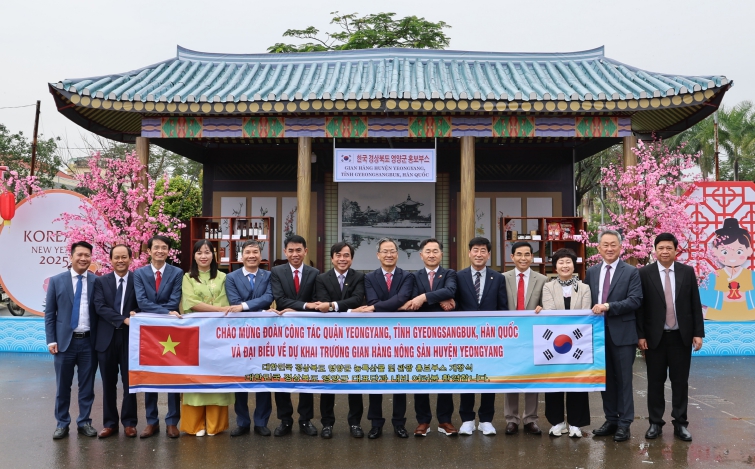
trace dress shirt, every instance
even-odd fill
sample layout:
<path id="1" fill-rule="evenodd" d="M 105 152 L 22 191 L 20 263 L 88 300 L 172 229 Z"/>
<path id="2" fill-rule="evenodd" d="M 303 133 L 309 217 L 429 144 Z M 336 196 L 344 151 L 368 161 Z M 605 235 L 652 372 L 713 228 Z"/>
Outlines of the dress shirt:
<path id="1" fill-rule="evenodd" d="M 531 278 L 531 269 L 528 267 L 526 271 L 522 272 L 515 268 L 516 276 L 515 274 L 516 286 L 518 290 L 518 283 L 520 278 L 519 274 L 524 274 L 524 278 L 523 276 L 524 282 L 525 300 L 526 302 L 526 292 L 528 291 L 530 276 Z"/>
<path id="2" fill-rule="evenodd" d="M 247 282 L 249 283 L 249 275 L 254 275 L 255 287 L 256 289 L 256 286 L 257 276 L 259 272 L 259 268 L 256 272 L 252 272 L 248 270 L 244 267 L 242 267 Z M 249 311 L 249 308 L 246 302 L 242 302 L 241 304 L 243 308 L 244 311 Z"/>
<path id="3" fill-rule="evenodd" d="M 157 275 L 156 275 L 158 271 L 161 273 L 161 277 L 165 278 L 164 277 L 166 264 L 164 263 L 162 267 L 160 269 L 154 268 L 156 267 L 152 264 L 150 264 L 150 266 L 153 272 L 153 276 L 156 280 Z"/>
<path id="4" fill-rule="evenodd" d="M 435 284 L 436 279 L 437 281 L 437 275 L 440 265 L 433 269 L 428 269 L 426 266 L 425 269 L 427 274 L 428 282 L 429 285 L 429 278 L 430 280 L 429 274 L 430 272 L 434 272 L 435 274 L 433 278 L 433 287 Z"/>
<path id="5" fill-rule="evenodd" d="M 88 299 L 87 284 L 87 279 L 88 271 L 83 272 L 82 285 L 82 289 L 78 325 L 74 331 L 75 332 L 85 332 L 90 330 L 90 324 Z M 75 294 L 78 281 L 77 274 L 74 269 L 70 269 L 74 294 Z"/>
<path id="6" fill-rule="evenodd" d="M 675 325 L 673 328 L 669 328 L 664 321 L 664 330 L 678 330 L 679 327 L 678 322 L 678 318 L 675 306 L 676 293 L 675 288 L 675 273 L 674 264 L 672 263 L 669 274 L 670 278 L 672 295 L 674 306 Z M 665 283 L 666 275 L 665 268 L 660 262 L 656 262 L 658 266 L 664 293 L 666 287 Z M 665 310 L 664 313 L 665 316 Z"/>
<path id="7" fill-rule="evenodd" d="M 610 280 L 612 284 L 619 260 L 618 258 L 617 260 L 610 264 L 608 264 L 604 261 L 603 261 L 600 272 L 599 281 L 599 289 L 598 296 L 599 302 L 603 297 L 603 286 L 605 278 L 606 270 L 606 266 L 610 265 L 611 267 Z"/>
<path id="8" fill-rule="evenodd" d="M 343 274 L 339 273 L 339 271 L 334 268 L 334 272 L 336 276 L 336 278 L 339 282 L 339 287 L 340 285 L 340 276 L 343 275 L 343 279 L 344 289 L 346 285 L 345 283 L 348 270 L 347 272 Z M 339 307 L 337 302 L 333 302 L 334 311 L 339 313 Z M 346 311 L 350 313 L 350 310 Z"/>
<path id="9" fill-rule="evenodd" d="M 481 272 L 480 281 L 480 298 L 478 298 L 478 302 L 480 301 L 484 292 L 485 283 L 486 277 L 486 272 L 487 268 L 485 267 L 481 270 L 476 270 L 474 266 L 471 266 L 472 281 L 473 287 L 476 279 L 476 272 Z"/>
<path id="10" fill-rule="evenodd" d="M 116 273 L 114 273 L 115 277 L 116 285 L 116 293 L 121 278 L 124 280 L 123 284 L 121 300 L 121 309 L 118 313 L 122 315 L 123 311 L 123 306 L 125 302 L 125 295 L 129 277 L 129 273 L 128 270 L 122 278 Z"/>

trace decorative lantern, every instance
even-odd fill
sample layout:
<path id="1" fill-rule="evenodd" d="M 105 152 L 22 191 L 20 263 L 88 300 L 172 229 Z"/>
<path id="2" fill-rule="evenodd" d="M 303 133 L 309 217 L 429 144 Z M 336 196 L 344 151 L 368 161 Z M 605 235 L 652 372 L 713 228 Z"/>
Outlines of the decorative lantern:
<path id="1" fill-rule="evenodd" d="M 0 217 L 2 217 L 6 226 L 11 225 L 11 219 L 14 217 L 16 204 L 15 197 L 13 193 L 9 191 L 4 191 L 0 196 Z"/>

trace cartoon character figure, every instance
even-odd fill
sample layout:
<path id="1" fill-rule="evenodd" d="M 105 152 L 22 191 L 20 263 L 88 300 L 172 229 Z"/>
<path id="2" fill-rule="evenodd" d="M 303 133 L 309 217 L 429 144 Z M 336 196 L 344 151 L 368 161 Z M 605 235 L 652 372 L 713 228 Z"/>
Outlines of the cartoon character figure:
<path id="1" fill-rule="evenodd" d="M 710 249 L 715 258 L 723 267 L 709 275 L 705 288 L 701 288 L 700 292 L 702 305 L 707 308 L 705 316 L 706 320 L 727 321 L 755 321 L 755 272 L 747 268 L 748 259 L 753 255 L 752 239 L 750 233 L 739 225 L 738 219 L 728 217 L 724 222 L 723 227 L 715 231 L 716 236 Z"/>

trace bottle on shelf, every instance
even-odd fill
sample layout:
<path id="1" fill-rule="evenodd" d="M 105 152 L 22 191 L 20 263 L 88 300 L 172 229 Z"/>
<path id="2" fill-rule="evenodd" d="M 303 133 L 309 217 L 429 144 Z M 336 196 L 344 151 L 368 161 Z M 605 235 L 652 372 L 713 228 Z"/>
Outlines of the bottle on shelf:
<path id="1" fill-rule="evenodd" d="M 210 237 L 210 231 L 209 224 L 205 224 L 204 231 L 204 238 L 207 239 Z"/>
<path id="2" fill-rule="evenodd" d="M 241 233 L 241 237 L 242 239 L 246 239 L 248 236 L 248 231 L 246 221 L 242 222 L 239 223 L 242 223 Z"/>
<path id="3" fill-rule="evenodd" d="M 241 226 L 241 221 L 237 221 L 236 224 L 234 232 L 234 234 L 236 237 L 240 237 L 242 233 Z"/>

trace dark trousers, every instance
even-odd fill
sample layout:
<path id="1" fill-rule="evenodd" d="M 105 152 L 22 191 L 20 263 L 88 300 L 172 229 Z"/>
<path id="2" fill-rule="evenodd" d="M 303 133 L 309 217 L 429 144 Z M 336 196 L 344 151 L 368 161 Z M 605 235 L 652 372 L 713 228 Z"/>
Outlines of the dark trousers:
<path id="1" fill-rule="evenodd" d="M 166 425 L 178 425 L 180 418 L 180 409 L 181 405 L 180 400 L 180 393 L 167 393 L 168 403 L 168 411 L 165 417 L 165 421 Z M 147 424 L 156 425 L 159 425 L 158 402 L 158 393 L 144 393 Z"/>
<path id="2" fill-rule="evenodd" d="M 580 427 L 588 426 L 590 422 L 589 395 L 587 392 L 553 392 L 549 393 L 544 393 L 545 403 L 545 414 L 546 418 L 551 425 L 556 425 L 565 421 L 571 426 Z M 566 419 L 563 418 L 566 411 Z"/>
<path id="3" fill-rule="evenodd" d="M 369 403 L 367 419 L 372 421 L 372 427 L 383 427 L 385 423 L 385 420 L 382 415 L 382 406 L 383 394 L 369 394 Z M 405 426 L 406 422 L 406 394 L 393 394 L 393 405 L 392 422 L 393 426 Z"/>
<path id="4" fill-rule="evenodd" d="M 348 394 L 348 411 L 347 420 L 349 425 L 361 425 L 361 421 L 364 411 L 362 394 Z M 320 401 L 321 422 L 323 426 L 333 426 L 335 422 L 335 415 L 334 411 L 335 399 L 335 394 L 321 394 Z"/>
<path id="5" fill-rule="evenodd" d="M 636 345 L 617 346 L 612 343 L 608 332 L 606 338 L 606 390 L 602 392 L 603 405 L 606 421 L 624 427 L 629 427 L 634 419 L 634 407 L 632 385 L 632 367 L 635 357 Z"/>
<path id="6" fill-rule="evenodd" d="M 481 397 L 480 406 L 478 410 L 479 418 L 479 422 L 492 422 L 495 411 L 495 394 L 491 393 L 481 393 Z M 461 394 L 459 412 L 462 422 L 473 421 L 475 420 L 475 410 L 474 412 L 475 397 L 475 393 L 469 393 L 465 394 Z"/>
<path id="7" fill-rule="evenodd" d="M 453 394 L 438 394 L 437 398 L 436 413 L 438 423 L 450 423 L 454 409 Z M 432 419 L 432 414 L 430 406 L 430 398 L 429 394 L 415 394 L 415 411 L 417 422 L 420 424 L 424 423 L 429 424 Z"/>
<path id="8" fill-rule="evenodd" d="M 128 364 L 128 329 L 126 325 L 121 329 L 115 329 L 110 344 L 105 351 L 97 353 L 103 389 L 103 426 L 107 428 L 118 429 L 119 418 L 117 388 L 119 372 L 123 388 L 123 395 L 121 408 L 120 419 L 124 427 L 136 427 L 138 421 L 137 412 L 137 403 L 136 394 L 129 393 Z"/>
<path id="9" fill-rule="evenodd" d="M 665 405 L 664 386 L 668 375 L 671 382 L 672 400 L 672 408 L 671 415 L 674 423 L 687 427 L 688 381 L 691 362 L 692 348 L 684 345 L 679 331 L 664 332 L 658 347 L 646 350 L 645 357 L 647 366 L 648 388 L 647 399 L 650 423 L 664 425 L 663 415 L 665 411 Z"/>
<path id="10" fill-rule="evenodd" d="M 254 426 L 266 427 L 272 412 L 272 397 L 270 392 L 255 392 L 256 404 L 254 414 Z M 249 393 L 245 392 L 237 392 L 235 395 L 235 401 L 234 408 L 236 415 L 237 426 L 242 427 L 251 427 L 251 422 L 248 404 L 248 399 Z"/>
<path id="11" fill-rule="evenodd" d="M 56 375 L 56 388 L 55 416 L 58 428 L 64 428 L 70 426 L 71 420 L 69 412 L 71 397 L 71 390 L 74 374 L 77 373 L 78 387 L 78 400 L 79 414 L 77 418 L 77 426 L 91 425 L 90 413 L 94 400 L 94 383 L 97 366 L 94 349 L 89 337 L 78 339 L 72 338 L 68 348 L 63 352 L 59 351 L 54 357 L 54 367 Z"/>
<path id="12" fill-rule="evenodd" d="M 275 392 L 275 401 L 277 409 L 277 417 L 283 423 L 293 425 L 293 407 L 290 393 Z M 313 394 L 305 393 L 300 393 L 297 411 L 299 415 L 299 422 L 304 422 L 313 419 L 314 415 Z"/>

